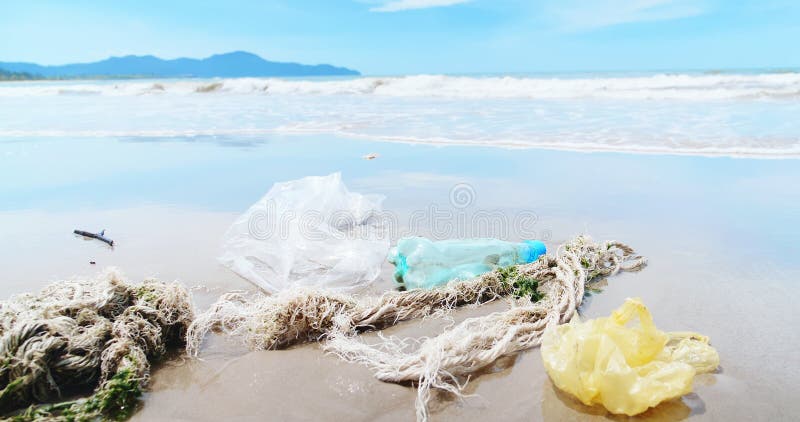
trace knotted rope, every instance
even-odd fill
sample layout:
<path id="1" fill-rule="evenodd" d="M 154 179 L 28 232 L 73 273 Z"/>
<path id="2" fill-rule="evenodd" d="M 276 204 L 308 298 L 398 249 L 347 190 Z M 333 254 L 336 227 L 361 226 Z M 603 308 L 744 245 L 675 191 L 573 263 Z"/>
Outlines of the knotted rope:
<path id="1" fill-rule="evenodd" d="M 180 285 L 149 281 L 139 284 L 128 284 L 112 272 L 97 281 L 66 281 L 52 284 L 37 294 L 22 294 L 0 303 L 0 411 L 7 412 L 32 404 L 27 410 L 15 416 L 16 421 L 37 419 L 66 420 L 118 419 L 130 416 L 149 377 L 150 362 L 163 356 L 169 346 L 182 344 L 186 330 L 194 315 L 187 291 Z M 54 404 L 45 404 L 64 395 L 83 391 L 94 387 L 94 393 L 86 398 Z"/>
<path id="2" fill-rule="evenodd" d="M 513 286 L 490 277 L 484 277 L 446 286 L 440 289 L 428 290 L 396 291 L 388 292 L 377 298 L 361 298 L 321 291 L 305 290 L 287 291 L 274 296 L 257 296 L 253 298 L 241 293 L 229 293 L 224 295 L 207 311 L 197 316 L 189 328 L 187 336 L 187 353 L 197 356 L 203 339 L 209 330 L 243 337 L 252 350 L 282 349 L 303 342 L 319 340 L 337 327 L 346 325 L 357 331 L 385 328 L 400 321 L 427 316 L 440 309 L 449 309 L 471 303 L 483 303 L 510 294 Z"/>
<path id="3" fill-rule="evenodd" d="M 583 299 L 585 283 L 591 279 L 641 267 L 646 263 L 627 245 L 617 242 L 593 243 L 589 237 L 581 236 L 560 247 L 556 256 L 544 256 L 533 263 L 497 270 L 468 281 L 454 281 L 439 289 L 386 293 L 376 298 L 348 296 L 321 291 L 296 291 L 251 298 L 239 293 L 226 294 L 206 312 L 197 317 L 187 333 L 187 352 L 196 357 L 205 334 L 211 330 L 241 336 L 251 348 L 257 350 L 282 349 L 301 342 L 324 340 L 323 349 L 348 361 L 366 364 L 380 380 L 391 382 L 414 382 L 418 385 L 417 414 L 420 420 L 427 419 L 427 405 L 433 387 L 460 396 L 461 386 L 458 380 L 494 362 L 497 358 L 538 345 L 543 331 L 548 323 L 564 323 L 570 319 Z M 400 321 L 427 316 L 463 305 L 483 303 L 510 295 L 517 296 L 509 310 L 467 320 L 438 336 L 422 341 L 416 350 L 409 350 L 407 341 L 389 337 L 377 345 L 368 345 L 354 335 L 360 332 L 388 327 Z"/>
<path id="4" fill-rule="evenodd" d="M 587 237 L 580 237 L 560 248 L 556 257 L 548 256 L 534 263 L 520 266 L 518 272 L 523 277 L 535 277 L 538 282 L 538 292 L 544 297 L 534 302 L 528 296 L 513 300 L 510 310 L 468 319 L 435 337 L 423 339 L 413 351 L 408 341 L 395 338 L 383 338 L 381 344 L 369 345 L 351 334 L 352 330 L 342 327 L 331 332 L 323 346 L 325 350 L 347 361 L 360 363 L 369 367 L 378 379 L 388 382 L 414 382 L 418 389 L 416 407 L 418 420 L 426 420 L 428 415 L 427 406 L 433 389 L 439 389 L 460 397 L 463 386 L 460 380 L 492 364 L 500 357 L 538 346 L 547 324 L 561 324 L 569 321 L 582 301 L 586 282 L 595 277 L 612 275 L 622 270 L 632 270 L 645 265 L 645 259 L 635 255 L 631 248 L 619 242 L 593 243 Z"/>

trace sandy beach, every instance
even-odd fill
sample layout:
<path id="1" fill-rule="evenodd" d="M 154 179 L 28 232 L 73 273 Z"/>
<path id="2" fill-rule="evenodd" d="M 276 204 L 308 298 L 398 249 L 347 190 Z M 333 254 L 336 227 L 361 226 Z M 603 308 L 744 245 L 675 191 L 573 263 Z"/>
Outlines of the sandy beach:
<path id="1" fill-rule="evenodd" d="M 551 250 L 578 234 L 625 241 L 650 260 L 645 270 L 610 277 L 606 288 L 584 301 L 580 315 L 590 318 L 606 315 L 628 297 L 640 297 L 650 307 L 658 327 L 665 330 L 692 330 L 708 335 L 721 357 L 720 372 L 696 377 L 694 393 L 646 412 L 638 420 L 791 420 L 800 410 L 794 386 L 800 377 L 798 318 L 792 289 L 800 274 L 797 222 L 800 218 L 800 168 L 795 160 L 573 152 L 485 147 L 413 145 L 317 136 L 273 136 L 250 137 L 94 138 L 47 138 L 0 142 L 0 253 L 3 297 L 38 289 L 50 282 L 72 277 L 93 277 L 107 267 L 118 267 L 131 281 L 152 277 L 167 281 L 176 280 L 191 288 L 196 309 L 204 310 L 223 292 L 254 287 L 217 263 L 221 237 L 231 222 L 276 182 L 340 171 L 351 191 L 385 194 L 384 208 L 396 214 L 403 234 L 436 235 L 432 222 L 403 226 L 416 210 L 449 210 L 457 230 L 461 213 L 492 211 L 508 217 L 500 237 L 513 241 L 532 236 L 543 239 Z M 379 382 L 367 369 L 324 354 L 315 343 L 281 351 L 249 352 L 235 340 L 212 336 L 204 343 L 199 361 L 177 355 L 158 366 L 135 420 L 408 420 L 414 417 L 415 390 L 408 386 Z M 562 420 L 619 419 L 597 407 L 587 407 L 555 389 L 544 372 L 538 348 L 497 362 L 495 368 L 470 380 L 466 392 L 475 395 L 462 402 L 438 396 L 432 407 L 432 420 Z M 435 336 L 450 322 L 432 319 L 406 322 L 385 331 L 386 336 Z M 105 230 L 116 242 L 115 249 L 71 234 L 76 229 Z M 467 185 L 474 195 L 466 207 L 454 208 L 449 196 L 454 185 Z M 455 321 L 504 308 L 504 302 L 454 311 Z M 392 289 L 391 267 L 387 262 L 371 293 Z M 512 223 L 522 212 L 536 217 L 521 228 Z M 367 153 L 379 153 L 375 160 L 363 160 Z"/>

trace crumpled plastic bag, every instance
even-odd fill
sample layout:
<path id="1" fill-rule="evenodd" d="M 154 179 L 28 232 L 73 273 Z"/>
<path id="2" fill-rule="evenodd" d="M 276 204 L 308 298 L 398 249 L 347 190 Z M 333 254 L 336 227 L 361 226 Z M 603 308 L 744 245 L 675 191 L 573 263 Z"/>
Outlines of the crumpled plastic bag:
<path id="1" fill-rule="evenodd" d="M 383 196 L 365 195 L 348 191 L 341 179 L 341 173 L 334 173 L 327 176 L 305 178 L 274 184 L 267 194 L 252 206 L 233 223 L 224 236 L 220 262 L 251 282 L 269 292 L 277 292 L 285 289 L 303 287 L 337 290 L 352 290 L 368 285 L 378 276 L 389 247 L 387 231 L 380 214 Z"/>
<path id="2" fill-rule="evenodd" d="M 616 414 L 636 415 L 662 402 L 691 392 L 693 379 L 696 374 L 715 371 L 719 364 L 719 356 L 715 349 L 709 345 L 709 339 L 699 334 L 686 332 L 665 333 L 657 329 L 647 308 L 639 299 L 627 299 L 625 303 L 608 317 L 581 322 L 577 316 L 568 324 L 549 326 L 543 335 L 541 353 L 546 370 L 556 387 L 573 395 L 586 405 L 601 404 L 609 411 Z M 626 325 L 636 317 L 640 324 L 633 326 Z"/>

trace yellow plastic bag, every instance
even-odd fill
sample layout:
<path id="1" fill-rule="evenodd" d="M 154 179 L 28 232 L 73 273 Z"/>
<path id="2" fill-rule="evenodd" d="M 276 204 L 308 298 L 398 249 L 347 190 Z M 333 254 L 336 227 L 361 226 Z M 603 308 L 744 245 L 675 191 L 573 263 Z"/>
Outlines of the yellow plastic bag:
<path id="1" fill-rule="evenodd" d="M 601 404 L 609 411 L 616 414 L 636 415 L 662 402 L 691 392 L 693 377 L 698 373 L 715 371 L 719 364 L 719 357 L 715 349 L 708 344 L 709 338 L 698 334 L 683 332 L 665 333 L 657 329 L 647 308 L 639 299 L 627 299 L 625 303 L 608 317 L 581 322 L 576 316 L 569 324 L 548 327 L 543 336 L 541 352 L 547 373 L 558 388 L 573 395 L 586 405 Z M 639 325 L 625 326 L 638 316 Z"/>

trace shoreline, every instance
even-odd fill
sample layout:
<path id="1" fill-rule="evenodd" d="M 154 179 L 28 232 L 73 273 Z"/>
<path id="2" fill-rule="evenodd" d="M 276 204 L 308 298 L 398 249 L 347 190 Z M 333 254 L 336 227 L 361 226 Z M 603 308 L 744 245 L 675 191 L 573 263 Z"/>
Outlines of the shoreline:
<path id="1" fill-rule="evenodd" d="M 75 132 L 51 131 L 26 132 L 20 131 L 0 131 L 0 137 L 10 142 L 22 142 L 31 139 L 92 138 L 111 138 L 133 142 L 160 142 L 194 142 L 198 137 L 202 143 L 208 139 L 222 144 L 228 139 L 239 141 L 244 139 L 275 135 L 300 138 L 307 137 L 330 137 L 339 141 L 362 140 L 378 143 L 391 143 L 440 147 L 464 147 L 495 148 L 509 150 L 537 150 L 571 152 L 588 154 L 597 153 L 611 153 L 636 155 L 674 156 L 768 160 L 800 160 L 800 142 L 794 148 L 772 149 L 768 152 L 751 149 L 744 153 L 741 148 L 707 148 L 701 149 L 656 147 L 638 145 L 614 146 L 605 144 L 571 143 L 558 141 L 535 143 L 511 140 L 481 141 L 458 140 L 443 138 L 420 139 L 407 137 L 376 136 L 365 134 L 294 129 L 275 129 L 273 130 L 195 131 L 182 132 L 168 131 L 140 131 L 130 132 L 108 131 L 79 131 Z"/>

